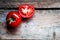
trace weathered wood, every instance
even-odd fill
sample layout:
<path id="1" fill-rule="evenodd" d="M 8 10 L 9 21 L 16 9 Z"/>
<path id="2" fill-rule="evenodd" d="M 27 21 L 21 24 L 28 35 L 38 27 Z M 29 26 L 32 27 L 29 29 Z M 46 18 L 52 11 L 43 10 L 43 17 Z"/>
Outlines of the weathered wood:
<path id="1" fill-rule="evenodd" d="M 39 8 L 46 8 L 51 4 L 58 2 L 60 2 L 59 0 L 1 0 L 0 3 L 0 8 L 3 7 L 11 7 L 16 8 L 14 7 L 19 7 L 20 4 L 32 4 L 34 7 Z"/>

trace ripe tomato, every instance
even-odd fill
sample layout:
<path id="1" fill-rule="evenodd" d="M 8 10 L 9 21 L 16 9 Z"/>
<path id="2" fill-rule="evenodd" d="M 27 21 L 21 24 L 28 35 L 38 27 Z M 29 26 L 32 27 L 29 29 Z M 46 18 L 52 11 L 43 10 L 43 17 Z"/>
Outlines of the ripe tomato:
<path id="1" fill-rule="evenodd" d="M 24 4 L 20 5 L 20 6 L 18 11 L 23 18 L 29 18 L 33 16 L 34 14 L 35 9 L 34 8 L 32 5 L 27 4 Z"/>
<path id="2" fill-rule="evenodd" d="M 6 18 L 6 21 L 8 25 L 14 28 L 18 26 L 22 21 L 22 17 L 20 16 L 18 12 L 12 11 L 10 12 L 9 12 Z"/>

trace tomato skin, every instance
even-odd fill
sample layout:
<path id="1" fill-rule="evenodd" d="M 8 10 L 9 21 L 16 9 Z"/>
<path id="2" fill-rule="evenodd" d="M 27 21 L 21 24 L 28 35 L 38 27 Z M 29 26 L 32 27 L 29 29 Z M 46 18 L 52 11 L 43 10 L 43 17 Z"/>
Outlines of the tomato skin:
<path id="1" fill-rule="evenodd" d="M 33 6 L 34 5 L 26 4 L 21 4 L 19 7 L 18 11 L 23 18 L 31 18 L 34 14 L 35 10 Z M 31 11 L 29 13 L 28 9 L 29 10 Z M 27 11 L 25 11 L 26 9 Z M 26 6 L 27 6 L 27 7 L 26 8 Z"/>
<path id="2" fill-rule="evenodd" d="M 6 18 L 6 21 L 8 25 L 14 28 L 18 26 L 20 23 L 21 25 L 22 19 L 22 18 L 19 14 L 18 12 L 12 11 L 10 12 L 9 12 Z"/>

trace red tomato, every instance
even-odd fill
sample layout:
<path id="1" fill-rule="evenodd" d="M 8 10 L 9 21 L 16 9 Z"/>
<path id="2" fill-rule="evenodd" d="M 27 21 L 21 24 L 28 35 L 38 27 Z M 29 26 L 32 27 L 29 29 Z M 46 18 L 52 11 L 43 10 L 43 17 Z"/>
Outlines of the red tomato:
<path id="1" fill-rule="evenodd" d="M 12 11 L 10 12 L 9 12 L 6 18 L 6 20 L 7 24 L 14 28 L 18 26 L 20 23 L 21 25 L 22 19 L 22 18 L 19 14 L 18 12 Z"/>
<path id="2" fill-rule="evenodd" d="M 34 14 L 35 9 L 34 8 L 32 5 L 24 4 L 20 5 L 20 6 L 18 11 L 23 18 L 29 18 L 33 16 Z"/>

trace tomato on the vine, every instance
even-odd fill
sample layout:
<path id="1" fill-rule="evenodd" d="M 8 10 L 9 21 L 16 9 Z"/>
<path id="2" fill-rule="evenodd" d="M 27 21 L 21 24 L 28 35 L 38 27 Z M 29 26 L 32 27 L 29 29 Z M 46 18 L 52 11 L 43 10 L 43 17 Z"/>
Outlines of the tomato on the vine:
<path id="1" fill-rule="evenodd" d="M 33 5 L 27 4 L 21 4 L 19 7 L 18 11 L 23 18 L 31 18 L 34 14 L 35 9 L 34 9 Z"/>

